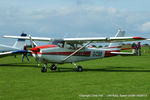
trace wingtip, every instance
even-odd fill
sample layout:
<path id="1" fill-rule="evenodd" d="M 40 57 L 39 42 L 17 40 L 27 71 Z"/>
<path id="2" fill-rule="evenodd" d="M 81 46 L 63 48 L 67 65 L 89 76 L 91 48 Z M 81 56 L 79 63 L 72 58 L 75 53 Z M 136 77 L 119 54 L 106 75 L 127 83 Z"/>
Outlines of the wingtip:
<path id="1" fill-rule="evenodd" d="M 146 40 L 146 38 L 140 37 L 133 37 L 133 39 L 142 40 Z"/>
<path id="2" fill-rule="evenodd" d="M 3 38 L 7 36 L 5 35 L 2 36 Z"/>

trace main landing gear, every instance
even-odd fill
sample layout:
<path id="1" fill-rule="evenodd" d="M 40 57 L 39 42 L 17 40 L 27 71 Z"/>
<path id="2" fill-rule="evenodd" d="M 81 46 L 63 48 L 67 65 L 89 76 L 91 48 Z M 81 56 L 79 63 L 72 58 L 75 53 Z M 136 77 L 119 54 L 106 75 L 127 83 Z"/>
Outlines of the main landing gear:
<path id="1" fill-rule="evenodd" d="M 56 64 L 55 66 L 54 64 L 50 66 L 51 71 L 52 70 L 56 70 L 57 69 Z"/>
<path id="2" fill-rule="evenodd" d="M 47 64 L 44 64 L 44 67 L 41 68 L 41 72 L 47 72 Z M 54 64 L 50 66 L 50 70 L 56 70 L 57 68 L 55 64 Z"/>
<path id="3" fill-rule="evenodd" d="M 83 70 L 82 66 L 78 66 L 74 63 L 71 63 L 78 69 L 75 71 L 80 72 L 84 71 Z"/>
<path id="4" fill-rule="evenodd" d="M 77 73 L 78 72 L 82 72 L 83 70 L 82 66 L 78 66 L 74 63 L 72 63 L 76 68 Z M 41 68 L 41 72 L 47 72 L 47 64 L 44 64 L 44 67 Z M 54 64 L 50 66 L 50 70 L 56 70 L 57 68 L 55 64 Z"/>

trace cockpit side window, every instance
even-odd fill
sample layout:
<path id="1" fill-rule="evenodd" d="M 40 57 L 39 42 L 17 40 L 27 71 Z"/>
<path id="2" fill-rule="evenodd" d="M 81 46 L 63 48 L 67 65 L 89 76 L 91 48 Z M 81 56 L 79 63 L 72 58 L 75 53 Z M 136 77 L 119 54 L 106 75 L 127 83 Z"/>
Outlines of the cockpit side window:
<path id="1" fill-rule="evenodd" d="M 69 49 L 75 50 L 80 48 L 81 46 L 82 48 L 82 44 L 70 43 L 66 43 L 66 48 Z"/>

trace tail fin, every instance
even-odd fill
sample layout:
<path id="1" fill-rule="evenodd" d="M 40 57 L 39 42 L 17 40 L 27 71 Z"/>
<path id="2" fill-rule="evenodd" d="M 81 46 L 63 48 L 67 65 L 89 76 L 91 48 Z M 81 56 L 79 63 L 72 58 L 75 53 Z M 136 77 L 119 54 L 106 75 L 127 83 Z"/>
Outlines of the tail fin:
<path id="1" fill-rule="evenodd" d="M 21 50 L 22 49 L 23 49 L 25 43 L 25 39 L 18 39 L 13 46 L 15 48 L 17 48 Z M 28 35 L 24 33 L 23 33 L 19 36 L 26 37 Z"/>
<path id="2" fill-rule="evenodd" d="M 123 43 L 122 42 L 119 42 L 115 43 L 110 43 L 108 47 L 113 48 L 117 47 L 115 48 L 121 48 Z M 125 31 L 121 31 L 121 29 L 118 29 L 118 31 L 116 35 L 114 36 L 117 37 L 124 37 L 125 35 Z"/>

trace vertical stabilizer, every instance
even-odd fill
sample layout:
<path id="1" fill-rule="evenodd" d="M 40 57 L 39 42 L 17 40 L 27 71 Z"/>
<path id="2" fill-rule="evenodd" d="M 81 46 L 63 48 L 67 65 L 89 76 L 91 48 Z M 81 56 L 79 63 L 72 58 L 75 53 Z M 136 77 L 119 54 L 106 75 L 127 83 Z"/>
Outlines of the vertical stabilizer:
<path id="1" fill-rule="evenodd" d="M 25 39 L 18 39 L 13 46 L 13 48 L 17 48 L 21 50 L 22 49 L 23 49 L 25 43 Z M 23 33 L 19 36 L 26 37 L 28 35 L 24 33 Z"/>
<path id="2" fill-rule="evenodd" d="M 121 42 L 118 42 L 114 43 L 110 43 L 108 47 L 113 48 L 117 47 L 115 48 L 121 48 L 123 43 Z M 116 35 L 114 36 L 117 37 L 124 37 L 125 35 L 125 31 L 121 31 L 121 29 L 118 29 L 118 31 Z"/>

